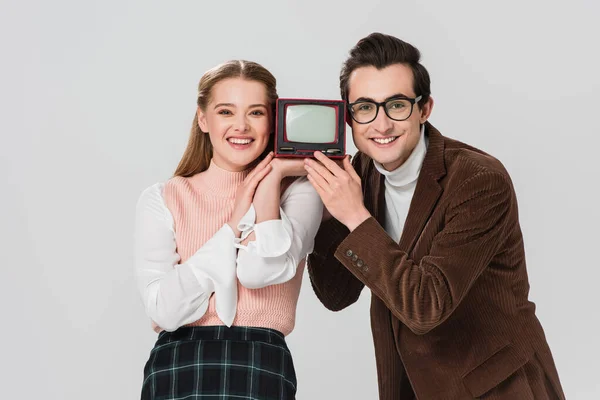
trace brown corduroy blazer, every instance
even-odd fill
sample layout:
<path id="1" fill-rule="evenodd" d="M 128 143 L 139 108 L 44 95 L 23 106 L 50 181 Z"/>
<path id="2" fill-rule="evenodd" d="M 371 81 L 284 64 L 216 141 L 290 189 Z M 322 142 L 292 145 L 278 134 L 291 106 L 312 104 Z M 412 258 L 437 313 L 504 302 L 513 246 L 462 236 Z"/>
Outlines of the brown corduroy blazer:
<path id="1" fill-rule="evenodd" d="M 394 242 L 382 227 L 385 217 L 384 181 L 369 157 L 359 152 L 352 162 L 362 181 L 365 206 L 373 215 L 351 233 L 335 218 L 323 223 L 317 235 L 313 252 L 308 258 L 308 271 L 315 292 L 323 304 L 331 310 L 341 310 L 355 302 L 365 285 L 372 291 L 371 322 L 376 358 L 380 399 L 401 399 L 444 400 L 481 398 L 490 399 L 565 399 L 557 371 L 541 325 L 535 315 L 535 305 L 528 300 L 529 287 L 522 235 L 519 224 L 516 195 L 508 173 L 499 161 L 479 150 L 443 136 L 430 124 L 426 123 L 428 147 L 400 241 Z"/>

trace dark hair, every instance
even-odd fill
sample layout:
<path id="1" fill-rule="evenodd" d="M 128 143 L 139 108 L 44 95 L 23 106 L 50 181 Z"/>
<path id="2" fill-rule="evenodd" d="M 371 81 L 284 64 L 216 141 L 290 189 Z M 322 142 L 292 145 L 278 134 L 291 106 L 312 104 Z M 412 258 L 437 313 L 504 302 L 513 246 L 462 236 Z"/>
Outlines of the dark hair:
<path id="1" fill-rule="evenodd" d="M 375 32 L 360 40 L 349 52 L 349 57 L 343 65 L 340 75 L 340 87 L 342 99 L 348 101 L 349 89 L 349 78 L 352 72 L 361 67 L 372 66 L 378 69 L 382 69 L 394 64 L 404 64 L 410 67 L 413 73 L 413 90 L 417 96 L 421 95 L 422 97 L 418 104 L 421 107 L 427 102 L 431 93 L 430 88 L 430 79 L 429 74 L 424 66 L 420 62 L 420 52 L 416 47 L 393 36 Z"/>
<path id="2" fill-rule="evenodd" d="M 198 87 L 197 106 L 204 111 L 211 98 L 212 89 L 218 82 L 230 78 L 241 78 L 262 83 L 265 87 L 266 92 L 272 112 L 272 119 L 274 119 L 275 104 L 278 98 L 276 87 L 276 79 L 268 70 L 258 63 L 244 60 L 231 60 L 215 67 L 206 72 L 201 78 Z M 186 177 L 192 176 L 207 169 L 213 154 L 213 149 L 209 135 L 201 130 L 198 124 L 197 112 L 195 112 L 188 143 L 183 156 L 179 163 L 174 175 Z M 265 152 L 258 158 L 263 158 L 274 146 L 274 138 L 272 134 Z"/>

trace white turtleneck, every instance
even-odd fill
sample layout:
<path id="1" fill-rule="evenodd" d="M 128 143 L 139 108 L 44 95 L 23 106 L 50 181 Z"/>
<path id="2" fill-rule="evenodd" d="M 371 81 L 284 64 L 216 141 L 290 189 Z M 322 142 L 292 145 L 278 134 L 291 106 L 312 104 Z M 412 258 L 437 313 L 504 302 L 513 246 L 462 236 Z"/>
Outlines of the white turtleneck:
<path id="1" fill-rule="evenodd" d="M 422 126 L 419 141 L 407 160 L 400 166 L 392 171 L 385 170 L 382 164 L 374 161 L 375 168 L 385 177 L 385 199 L 386 203 L 385 230 L 392 239 L 399 242 L 405 223 L 418 178 L 427 150 L 427 139 L 424 134 L 424 126 Z"/>

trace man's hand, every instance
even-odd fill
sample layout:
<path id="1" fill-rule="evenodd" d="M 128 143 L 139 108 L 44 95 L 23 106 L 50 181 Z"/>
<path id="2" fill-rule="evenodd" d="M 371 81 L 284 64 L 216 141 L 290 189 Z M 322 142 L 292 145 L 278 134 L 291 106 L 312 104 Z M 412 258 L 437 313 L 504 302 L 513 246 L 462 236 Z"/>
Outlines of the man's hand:
<path id="1" fill-rule="evenodd" d="M 323 203 L 331 215 L 346 226 L 351 231 L 352 231 L 371 216 L 364 205 L 360 178 L 356 173 L 349 160 L 348 156 L 344 158 L 342 165 L 343 169 L 330 159 L 320 152 L 313 153 L 318 161 L 310 159 L 305 159 L 305 166 L 309 180 L 322 199 Z"/>

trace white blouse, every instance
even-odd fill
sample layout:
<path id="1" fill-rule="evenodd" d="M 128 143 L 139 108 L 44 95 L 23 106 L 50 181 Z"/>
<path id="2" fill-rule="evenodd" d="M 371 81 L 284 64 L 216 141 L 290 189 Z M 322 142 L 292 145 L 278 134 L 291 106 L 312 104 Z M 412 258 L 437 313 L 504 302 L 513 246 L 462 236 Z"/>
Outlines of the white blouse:
<path id="1" fill-rule="evenodd" d="M 237 305 L 237 282 L 248 288 L 254 289 L 286 282 L 295 276 L 298 264 L 313 250 L 314 238 L 321 222 L 323 206 L 319 196 L 306 178 L 300 178 L 293 182 L 281 195 L 280 210 L 281 219 L 256 223 L 256 214 L 253 204 L 237 225 L 242 234 L 236 239 L 230 226 L 225 224 L 199 249 L 186 262 L 179 264 L 181 256 L 177 255 L 173 217 L 163 198 L 164 184 L 159 182 L 142 192 L 136 208 L 135 237 L 135 265 L 138 288 L 142 296 L 147 315 L 164 330 L 171 331 L 200 319 L 207 310 L 210 297 L 214 292 L 216 312 L 225 325 L 231 326 L 235 317 Z M 254 231 L 256 239 L 245 245 L 240 243 Z"/>

